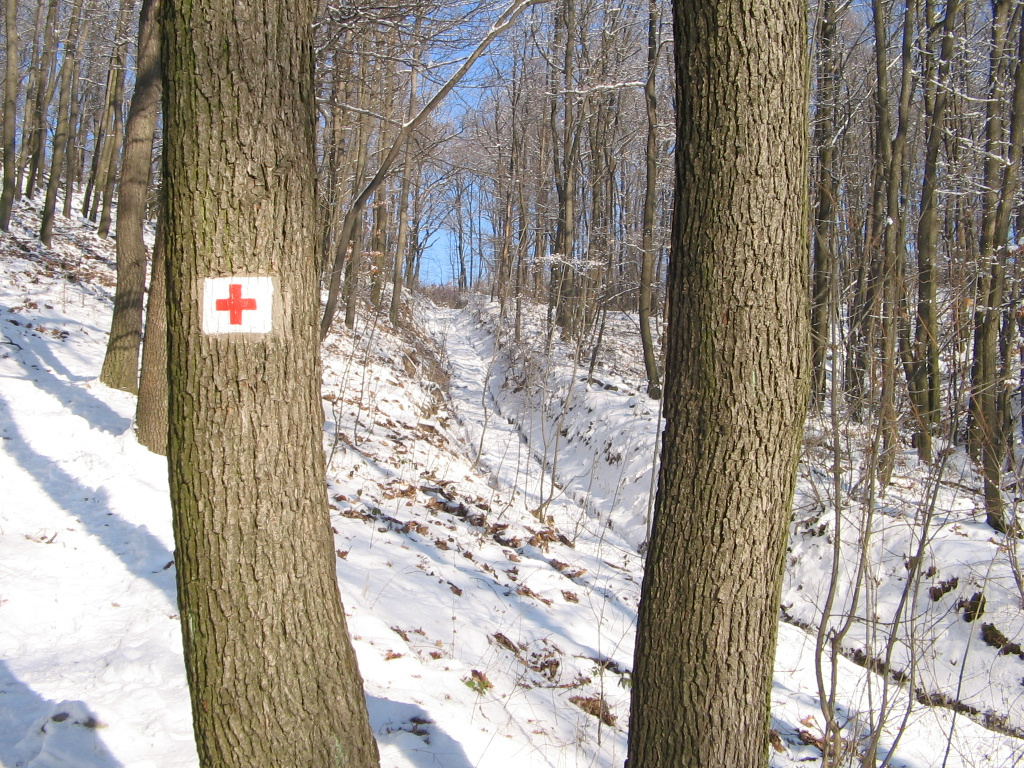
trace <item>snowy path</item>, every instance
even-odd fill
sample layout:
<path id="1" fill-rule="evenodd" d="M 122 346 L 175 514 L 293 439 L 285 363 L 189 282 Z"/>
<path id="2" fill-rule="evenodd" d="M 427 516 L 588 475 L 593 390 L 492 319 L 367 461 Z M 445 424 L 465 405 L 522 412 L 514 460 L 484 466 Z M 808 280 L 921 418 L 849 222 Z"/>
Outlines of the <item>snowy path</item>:
<path id="1" fill-rule="evenodd" d="M 622 446 L 637 446 L 638 423 L 622 395 L 612 398 L 600 393 L 606 413 L 594 415 L 595 406 L 583 402 L 594 399 L 583 384 L 566 375 L 571 391 L 566 398 L 570 407 L 563 412 L 563 402 L 556 397 L 534 409 L 513 398 L 498 399 L 504 375 L 492 335 L 468 309 L 455 310 L 432 307 L 427 316 L 426 328 L 445 348 L 452 379 L 450 394 L 471 454 L 476 457 L 478 469 L 489 474 L 495 487 L 510 489 L 526 511 L 550 516 L 558 527 L 573 539 L 587 538 L 598 548 L 594 553 L 607 558 L 613 549 L 637 567 L 636 546 L 644 537 L 645 522 L 639 515 L 628 516 L 629 524 L 611 531 L 608 521 L 632 505 L 645 509 L 650 482 L 650 463 L 647 459 L 644 470 L 627 478 L 625 461 L 615 468 L 595 459 L 593 448 L 580 439 L 574 443 L 572 438 L 589 429 L 602 417 L 615 419 L 616 439 Z M 632 484 L 632 497 L 620 499 L 620 488 Z M 613 413 L 609 399 L 619 400 L 617 411 L 628 414 Z M 508 412 L 509 402 L 521 407 L 515 412 Z M 557 477 L 552 477 L 552 466 L 557 467 Z M 598 493 L 600 485 L 610 490 Z M 547 384 L 553 391 L 557 383 Z"/>
<path id="2" fill-rule="evenodd" d="M 491 389 L 493 380 L 496 350 L 493 337 L 473 319 L 467 310 L 448 310 L 438 307 L 429 318 L 427 329 L 443 346 L 447 355 L 452 381 L 450 395 L 465 433 L 467 446 L 477 460 L 478 468 L 490 474 L 492 483 L 515 491 L 529 510 L 536 510 L 550 491 L 551 483 L 547 472 L 532 455 L 529 446 L 513 420 L 504 417 Z"/>

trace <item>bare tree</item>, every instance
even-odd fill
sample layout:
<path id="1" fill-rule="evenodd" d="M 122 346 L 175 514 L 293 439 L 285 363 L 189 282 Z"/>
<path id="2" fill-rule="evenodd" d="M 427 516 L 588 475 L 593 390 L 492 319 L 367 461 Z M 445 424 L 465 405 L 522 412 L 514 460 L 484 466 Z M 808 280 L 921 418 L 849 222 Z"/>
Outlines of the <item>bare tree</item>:
<path id="1" fill-rule="evenodd" d="M 241 6 L 228 0 L 164 1 L 163 39 L 165 86 L 165 220 L 168 272 L 169 474 L 176 546 L 177 581 L 185 657 L 200 764 L 205 767 L 296 766 L 370 768 L 378 764 L 377 748 L 369 726 L 362 686 L 339 595 L 325 489 L 317 312 L 315 147 L 312 32 L 315 3 L 262 0 Z M 252 333 L 246 331 L 246 312 L 260 319 Z M 242 291 L 260 285 L 258 301 Z"/>
<path id="2" fill-rule="evenodd" d="M 805 7 L 801 2 L 676 1 L 674 8 L 678 111 L 675 212 L 668 289 L 673 298 L 666 339 L 665 433 L 653 529 L 647 557 L 638 621 L 629 740 L 629 768 L 711 765 L 759 768 L 767 761 L 770 693 L 782 574 L 796 465 L 808 395 L 806 243 L 807 81 Z"/>

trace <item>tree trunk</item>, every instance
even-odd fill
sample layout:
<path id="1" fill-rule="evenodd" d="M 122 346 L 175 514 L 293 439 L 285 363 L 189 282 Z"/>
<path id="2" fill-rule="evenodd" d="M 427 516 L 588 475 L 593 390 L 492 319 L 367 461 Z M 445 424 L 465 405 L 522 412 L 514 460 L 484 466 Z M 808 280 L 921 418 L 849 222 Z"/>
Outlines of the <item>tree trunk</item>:
<path id="1" fill-rule="evenodd" d="M 370 304 L 375 309 L 380 309 L 383 283 L 384 256 L 387 248 L 388 239 L 387 234 L 390 217 L 388 209 L 389 197 L 385 189 L 381 187 L 376 196 L 372 214 L 372 231 L 370 237 Z"/>
<path id="2" fill-rule="evenodd" d="M 648 380 L 647 394 L 654 399 L 660 399 L 662 393 L 656 355 L 651 330 L 651 297 L 652 285 L 655 279 L 654 270 L 655 252 L 654 237 L 655 210 L 657 190 L 657 117 L 655 80 L 659 47 L 658 34 L 658 13 L 656 0 L 650 0 L 648 26 L 648 71 L 644 89 L 647 119 L 646 174 L 642 227 L 642 258 L 639 291 L 639 304 L 638 308 L 641 338 L 645 367 Z"/>
<path id="3" fill-rule="evenodd" d="M 92 167 L 83 197 L 82 215 L 95 222 L 102 194 L 106 186 L 106 178 L 110 163 L 110 157 L 114 150 L 113 125 L 115 105 L 115 94 L 119 87 L 123 89 L 125 70 L 124 64 L 128 25 L 136 0 L 121 0 L 115 32 L 115 45 L 110 55 L 104 92 L 102 117 L 96 132 L 96 138 L 94 145 Z"/>
<path id="4" fill-rule="evenodd" d="M 46 247 L 50 247 L 56 209 L 56 199 L 69 137 L 70 105 L 72 77 L 76 66 L 76 55 L 82 12 L 83 0 L 78 0 L 72 12 L 67 41 L 62 59 L 57 121 L 52 150 L 50 170 L 42 213 L 40 231 L 40 240 Z"/>
<path id="5" fill-rule="evenodd" d="M 1016 45 L 1007 40 L 1007 63 L 1013 62 L 1013 92 L 1010 100 L 1009 135 L 1003 150 L 1005 161 L 999 170 L 1000 182 L 997 192 L 998 201 L 991 217 L 994 221 L 991 228 L 992 278 L 985 329 L 986 356 L 993 374 L 994 385 L 983 400 L 987 432 L 983 450 L 987 522 L 994 530 L 1008 532 L 1001 487 L 1003 468 L 1009 440 L 1009 389 L 1007 385 L 1010 363 L 1010 346 L 1007 331 L 1013 327 L 1012 321 L 1005 317 L 1006 276 L 1011 215 L 1018 189 L 1019 169 L 1024 139 L 1024 65 L 1020 59 L 1024 54 L 1024 22 L 1018 12 L 1016 19 L 1018 38 Z"/>
<path id="6" fill-rule="evenodd" d="M 3 159 L 4 169 L 2 194 L 0 194 L 0 229 L 8 232 L 16 185 L 16 113 L 19 79 L 18 67 L 17 6 L 16 0 L 6 0 L 5 16 L 6 28 L 6 64 L 3 129 Z"/>
<path id="7" fill-rule="evenodd" d="M 39 61 L 39 76 L 32 111 L 31 129 L 24 151 L 26 156 L 25 161 L 28 167 L 28 178 L 26 184 L 25 195 L 31 199 L 34 195 L 45 155 L 46 133 L 46 114 L 49 107 L 52 91 L 50 83 L 53 76 L 56 58 L 57 36 L 56 28 L 59 4 L 59 0 L 50 0 L 47 11 L 43 35 L 43 45 Z"/>
<path id="8" fill-rule="evenodd" d="M 21 144 L 18 156 L 15 186 L 15 199 L 20 199 L 23 189 L 24 172 L 30 160 L 31 148 L 33 144 L 35 111 L 33 107 L 40 84 L 43 78 L 42 68 L 43 52 L 43 24 L 45 3 L 40 0 L 36 5 L 32 37 L 32 45 L 30 53 L 24 104 L 24 115 L 21 127 Z"/>
<path id="9" fill-rule="evenodd" d="M 126 125 L 116 228 L 117 281 L 111 329 L 100 379 L 110 387 L 137 393 L 147 258 L 147 253 L 143 238 L 143 230 L 155 132 L 161 92 L 159 24 L 160 0 L 144 0 L 140 15 L 136 81 Z"/>
<path id="10" fill-rule="evenodd" d="M 634 663 L 629 768 L 709 766 L 763 768 L 768 758 L 769 705 L 781 583 L 796 465 L 808 393 L 807 198 L 807 82 L 805 5 L 799 1 L 675 0 L 674 10 L 677 89 L 676 198 L 669 277 L 672 306 L 668 321 L 664 440 L 655 516 L 642 589 Z"/>
<path id="11" fill-rule="evenodd" d="M 72 215 L 72 201 L 77 173 L 77 145 L 76 138 L 79 132 L 79 119 L 81 108 L 81 100 L 79 96 L 79 89 L 81 81 L 82 64 L 81 60 L 76 60 L 72 76 L 72 84 L 70 98 L 70 112 L 68 126 L 68 136 L 63 167 L 64 181 L 64 195 L 62 213 L 64 217 L 70 219 Z M 83 38 L 88 38 L 88 26 L 83 34 Z"/>
<path id="12" fill-rule="evenodd" d="M 876 88 L 875 98 L 877 119 L 876 158 L 881 178 L 876 202 L 881 204 L 882 214 L 877 217 L 883 250 L 881 263 L 882 313 L 882 376 L 879 413 L 882 446 L 878 466 L 879 479 L 883 486 L 889 483 L 899 449 L 899 425 L 896 404 L 897 364 L 898 350 L 907 346 L 897 341 L 906 338 L 901 332 L 905 326 L 906 292 L 903 280 L 904 248 L 901 200 L 903 158 L 908 128 L 912 65 L 913 39 L 916 15 L 916 0 L 909 0 L 905 3 L 901 57 L 901 78 L 895 135 L 890 136 L 891 125 L 889 100 L 888 21 L 885 4 L 880 0 L 873 0 L 872 5 L 875 40 Z"/>
<path id="13" fill-rule="evenodd" d="M 835 175 L 836 171 L 834 139 L 835 135 L 835 105 L 838 88 L 838 74 L 839 58 L 836 43 L 836 6 L 834 0 L 824 0 L 821 4 L 816 50 L 818 58 L 817 89 L 813 130 L 815 149 L 817 153 L 817 178 L 813 238 L 813 280 L 811 308 L 811 329 L 812 403 L 817 411 L 825 404 L 827 389 L 826 362 L 830 339 L 831 320 L 834 311 L 833 294 L 834 250 L 835 244 L 834 231 L 836 203 Z"/>
<path id="14" fill-rule="evenodd" d="M 118 168 L 124 133 L 123 114 L 124 91 L 126 71 L 124 51 L 119 54 L 113 93 L 111 97 L 113 120 L 112 137 L 109 142 L 108 152 L 102 172 L 103 184 L 97 186 L 94 201 L 100 202 L 99 221 L 97 229 L 97 236 L 104 239 L 108 236 L 112 218 L 113 198 L 118 178 Z"/>
<path id="15" fill-rule="evenodd" d="M 916 333 L 916 370 L 910 387 L 921 412 L 921 432 L 917 439 L 919 456 L 924 460 L 931 461 L 931 431 L 937 422 L 940 406 L 941 373 L 939 363 L 936 262 L 938 234 L 938 207 L 939 157 L 945 131 L 945 115 L 948 102 L 949 72 L 954 49 L 955 20 L 960 6 L 959 0 L 947 0 L 937 67 L 932 66 L 926 74 L 926 107 L 927 127 L 919 222 L 917 234 L 918 266 L 918 303 Z"/>
<path id="16" fill-rule="evenodd" d="M 338 590 L 324 479 L 323 425 L 317 333 L 318 285 L 315 238 L 315 109 L 312 42 L 314 2 L 262 0 L 241 4 L 225 0 L 165 0 L 163 17 L 169 409 L 169 475 L 174 524 L 179 605 L 198 754 L 202 768 L 277 766 L 369 768 L 379 761 Z M 266 333 L 204 333 L 203 312 L 206 278 L 259 276 L 264 290 L 272 290 L 273 312 L 263 303 L 256 314 L 271 325 Z"/>
<path id="17" fill-rule="evenodd" d="M 167 419 L 168 400 L 167 347 L 166 268 L 163 214 L 161 212 L 152 261 L 152 271 L 146 309 L 145 335 L 142 347 L 142 358 L 136 414 L 136 431 L 138 442 L 156 454 L 167 455 L 168 424 Z"/>
<path id="18" fill-rule="evenodd" d="M 999 426 L 1001 422 L 998 406 L 998 340 L 1004 291 L 1004 268 L 1002 254 L 996 248 L 997 213 L 1005 154 L 1003 140 L 1005 84 L 1003 74 L 1007 59 L 1006 43 L 1012 4 L 1009 0 L 998 0 L 993 4 L 992 43 L 989 80 L 989 96 L 986 107 L 984 179 L 979 260 L 984 274 L 979 282 L 979 306 L 976 312 L 974 360 L 972 370 L 971 408 L 973 441 L 976 450 L 980 449 L 988 524 L 997 530 L 1005 530 L 1005 518 L 1001 487 L 1003 455 Z"/>
<path id="19" fill-rule="evenodd" d="M 398 208 L 398 231 L 394 262 L 393 289 L 389 309 L 389 319 L 392 327 L 397 328 L 400 322 L 403 282 L 403 276 L 408 239 L 409 221 L 408 209 L 409 203 L 411 167 L 412 163 L 411 153 L 407 143 L 400 185 Z M 410 76 L 410 114 L 415 103 L 416 73 L 414 68 Z"/>

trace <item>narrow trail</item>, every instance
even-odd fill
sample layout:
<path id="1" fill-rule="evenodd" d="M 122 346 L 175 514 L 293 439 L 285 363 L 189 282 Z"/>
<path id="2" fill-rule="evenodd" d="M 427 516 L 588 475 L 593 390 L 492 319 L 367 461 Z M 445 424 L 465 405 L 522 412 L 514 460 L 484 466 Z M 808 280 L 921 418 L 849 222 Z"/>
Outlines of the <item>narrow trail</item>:
<path id="1" fill-rule="evenodd" d="M 493 335 L 483 326 L 470 308 L 458 309 L 436 308 L 427 318 L 427 330 L 444 348 L 451 377 L 450 397 L 472 458 L 478 470 L 489 476 L 492 486 L 510 491 L 525 511 L 540 519 L 549 519 L 574 541 L 589 540 L 596 548 L 591 554 L 607 558 L 611 546 L 632 560 L 636 555 L 635 548 L 611 530 L 586 503 L 586 492 L 569 493 L 553 475 L 550 458 L 551 445 L 531 446 L 531 435 L 534 442 L 550 441 L 551 427 L 542 423 L 544 418 L 531 411 L 524 414 L 503 412 L 499 388 L 503 377 Z"/>
<path id="2" fill-rule="evenodd" d="M 457 310 L 438 308 L 428 322 L 428 331 L 442 346 L 446 353 L 451 379 L 450 395 L 477 468 L 490 475 L 492 483 L 518 492 L 533 509 L 541 503 L 539 476 L 546 477 L 547 473 L 531 455 L 529 446 L 513 420 L 504 417 L 490 387 L 496 356 L 495 340 L 472 317 L 468 309 Z"/>
<path id="3" fill-rule="evenodd" d="M 573 539 L 581 536 L 592 539 L 606 556 L 609 545 L 622 551 L 620 556 L 637 557 L 646 537 L 652 479 L 656 460 L 657 404 L 617 388 L 588 383 L 583 371 L 573 368 L 569 352 L 559 361 L 557 352 L 547 355 L 536 348 L 511 372 L 505 352 L 495 349 L 495 340 L 487 322 L 480 319 L 481 308 L 472 306 L 458 310 L 431 307 L 422 312 L 425 328 L 445 350 L 451 381 L 450 396 L 476 467 L 490 476 L 493 486 L 513 490 L 526 511 L 549 518 Z M 543 329 L 533 327 L 523 335 L 541 345 Z"/>

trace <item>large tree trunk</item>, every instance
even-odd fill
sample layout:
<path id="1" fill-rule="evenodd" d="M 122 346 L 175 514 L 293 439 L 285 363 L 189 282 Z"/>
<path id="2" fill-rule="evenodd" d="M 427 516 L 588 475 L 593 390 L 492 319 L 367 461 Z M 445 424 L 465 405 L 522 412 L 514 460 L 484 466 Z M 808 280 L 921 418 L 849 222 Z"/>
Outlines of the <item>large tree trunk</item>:
<path id="1" fill-rule="evenodd" d="M 107 386 L 137 393 L 147 259 L 147 251 L 143 239 L 143 230 L 156 124 L 159 108 L 161 87 L 159 32 L 160 0 L 144 0 L 140 15 L 137 76 L 126 125 L 116 227 L 117 281 L 112 322 L 106 353 L 100 378 Z"/>
<path id="2" fill-rule="evenodd" d="M 339 594 L 325 489 L 317 327 L 318 291 L 315 238 L 314 98 L 312 36 L 313 0 L 233 2 L 229 0 L 164 0 L 166 242 L 168 265 L 169 477 L 173 510 L 180 613 L 198 754 L 203 768 L 278 766 L 369 768 L 379 763 Z M 203 296 L 206 278 L 248 276 L 270 280 L 274 305 L 266 333 L 204 333 Z M 225 286 L 224 300 L 239 293 Z"/>
<path id="3" fill-rule="evenodd" d="M 798 452 L 808 393 L 808 322 L 806 262 L 806 153 L 807 82 L 805 6 L 801 1 L 676 0 L 674 7 L 677 95 L 676 202 L 669 273 L 670 310 L 666 346 L 665 428 L 658 494 L 639 611 L 629 743 L 629 768 L 708 766 L 763 768 L 768 758 L 769 698 L 778 620 L 779 595 Z"/>

